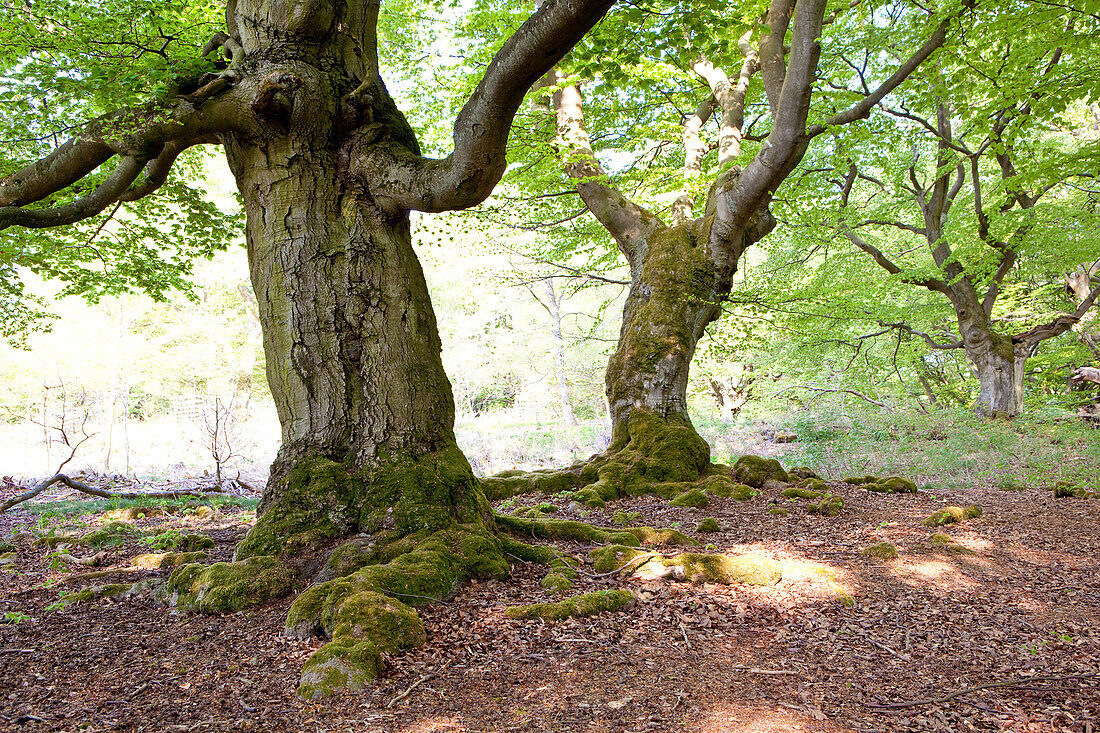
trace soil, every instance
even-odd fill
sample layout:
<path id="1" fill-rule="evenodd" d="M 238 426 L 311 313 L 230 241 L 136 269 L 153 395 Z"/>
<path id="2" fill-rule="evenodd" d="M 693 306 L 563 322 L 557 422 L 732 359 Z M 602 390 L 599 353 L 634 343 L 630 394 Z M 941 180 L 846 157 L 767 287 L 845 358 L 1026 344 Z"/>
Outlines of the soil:
<path id="1" fill-rule="evenodd" d="M 280 636 L 289 598 L 243 613 L 221 616 L 177 615 L 148 597 L 59 604 L 60 593 L 98 584 L 130 581 L 169 572 L 129 569 L 130 559 L 151 549 L 135 539 L 111 549 L 99 568 L 51 568 L 48 548 L 32 545 L 38 515 L 16 510 L 0 517 L 0 537 L 22 530 L 14 564 L 0 565 L 0 612 L 13 622 L 0 624 L 0 731 L 635 731 L 1045 731 L 1100 732 L 1100 500 L 1053 498 L 1048 492 L 981 490 L 882 496 L 840 483 L 829 486 L 846 504 L 839 517 L 811 516 L 804 501 L 783 499 L 778 488 L 766 488 L 747 503 L 713 498 L 705 509 L 677 509 L 657 499 L 622 500 L 583 519 L 609 527 L 615 510 L 639 514 L 629 522 L 692 532 L 698 519 L 716 516 L 723 530 L 696 536 L 712 552 L 764 552 L 781 561 L 785 579 L 771 587 L 726 586 L 581 575 L 572 592 L 627 587 L 640 599 L 635 607 L 594 617 L 554 622 L 506 618 L 506 606 L 553 599 L 538 584 L 546 569 L 519 563 L 508 580 L 469 584 L 448 601 L 420 609 L 430 639 L 424 647 L 390 657 L 384 675 L 371 687 L 311 703 L 294 696 L 301 666 L 322 640 L 298 641 Z M 138 526 L 206 533 L 218 542 L 210 559 L 227 559 L 252 518 L 246 510 L 222 509 L 213 518 L 182 514 L 137 520 Z M 981 505 L 982 517 L 933 531 L 921 521 L 946 504 Z M 887 540 L 901 553 L 895 561 L 863 557 L 859 550 Z M 969 553 L 931 545 L 932 531 L 944 532 Z M 591 548 L 558 544 L 579 557 Z M 790 508 L 787 517 L 768 514 L 776 505 Z M 545 498 L 513 501 L 514 509 Z M 103 518 L 85 515 L 90 528 Z"/>

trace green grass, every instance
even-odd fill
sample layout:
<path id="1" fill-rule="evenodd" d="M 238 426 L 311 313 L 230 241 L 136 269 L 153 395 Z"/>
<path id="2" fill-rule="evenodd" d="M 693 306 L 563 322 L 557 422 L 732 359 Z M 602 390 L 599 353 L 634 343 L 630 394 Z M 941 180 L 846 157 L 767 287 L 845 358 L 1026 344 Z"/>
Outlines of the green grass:
<path id="1" fill-rule="evenodd" d="M 1012 490 L 1027 488 L 1050 488 L 1059 481 L 1066 481 L 1095 490 L 1100 489 L 1100 476 L 1095 467 L 1100 464 L 1100 433 L 1077 419 L 1057 414 L 1031 413 L 1012 421 L 983 421 L 968 412 L 903 413 L 848 410 L 841 412 L 822 411 L 798 413 L 782 420 L 783 427 L 799 436 L 798 442 L 786 445 L 782 461 L 787 465 L 805 465 L 831 478 L 865 474 L 906 476 L 925 488 L 961 488 L 984 486 Z"/>
<path id="2" fill-rule="evenodd" d="M 213 496 L 199 498 L 195 497 L 136 499 L 113 499 L 63 500 L 48 502 L 26 502 L 18 507 L 30 514 L 49 514 L 53 516 L 70 516 L 104 512 L 109 510 L 136 507 L 181 507 L 205 505 L 215 507 L 238 507 L 255 510 L 259 502 L 258 498 L 230 496 Z"/>

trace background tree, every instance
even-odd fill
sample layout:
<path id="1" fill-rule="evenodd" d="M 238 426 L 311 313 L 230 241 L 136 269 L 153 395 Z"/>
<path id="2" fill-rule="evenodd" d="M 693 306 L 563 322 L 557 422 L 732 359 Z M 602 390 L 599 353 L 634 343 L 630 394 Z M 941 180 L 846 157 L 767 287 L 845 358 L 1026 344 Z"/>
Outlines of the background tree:
<path id="1" fill-rule="evenodd" d="M 610 7 L 612 1 L 550 0 L 513 33 L 496 55 L 455 120 L 450 156 L 427 159 L 381 78 L 378 52 L 379 2 L 316 0 L 295 4 L 236 0 L 225 11 L 225 30 L 175 64 L 165 48 L 159 87 L 115 90 L 117 77 L 103 82 L 104 102 L 128 105 L 75 125 L 73 137 L 27 166 L 11 165 L 0 186 L 0 228 L 44 229 L 74 224 L 108 211 L 121 201 L 142 199 L 160 189 L 183 150 L 202 144 L 222 144 L 244 203 L 251 275 L 264 334 L 268 379 L 282 425 L 283 440 L 254 527 L 238 547 L 233 566 L 186 566 L 172 575 L 168 600 L 183 608 L 220 612 L 287 592 L 298 573 L 316 569 L 307 550 L 356 532 L 383 532 L 375 544 L 345 548 L 342 569 L 370 563 L 350 580 L 314 585 L 292 608 L 287 631 L 301 635 L 326 631 L 335 639 L 307 663 L 300 691 L 307 697 L 362 684 L 379 670 L 383 651 L 419 643 L 425 633 L 414 612 L 398 599 L 440 598 L 464 577 L 505 574 L 508 565 L 491 531 L 487 504 L 453 436 L 454 404 L 440 358 L 439 336 L 423 275 L 411 246 L 409 211 L 435 212 L 472 206 L 486 197 L 505 169 L 505 145 L 513 116 L 529 87 L 552 67 Z M 53 20 L 40 25 L 27 21 L 7 57 L 10 68 L 36 57 Z M 130 39 L 107 15 L 94 32 L 124 47 Z M 82 20 L 74 5 L 55 9 L 72 25 Z M 15 91 L 35 106 L 39 91 L 28 83 Z M 161 23 L 155 6 L 143 22 L 150 35 Z M 412 539 L 385 551 L 380 547 L 412 534 Z M 59 82 L 74 97 L 82 86 Z"/>

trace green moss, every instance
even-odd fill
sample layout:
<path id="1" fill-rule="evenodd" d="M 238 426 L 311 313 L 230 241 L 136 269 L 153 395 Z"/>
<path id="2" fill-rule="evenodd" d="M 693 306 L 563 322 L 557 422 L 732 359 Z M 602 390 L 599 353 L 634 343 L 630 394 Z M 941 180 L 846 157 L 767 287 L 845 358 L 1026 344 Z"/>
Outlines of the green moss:
<path id="1" fill-rule="evenodd" d="M 295 577 L 292 571 L 275 556 L 259 556 L 231 563 L 220 562 L 210 566 L 194 564 L 184 565 L 173 571 L 163 592 L 167 604 L 181 610 L 208 613 L 226 613 L 261 604 L 271 599 L 287 595 L 292 589 Z"/>
<path id="2" fill-rule="evenodd" d="M 697 484 L 697 488 L 704 491 L 709 495 L 721 498 L 732 498 L 738 501 L 742 501 L 752 498 L 756 492 L 750 487 L 735 481 L 728 475 L 718 475 L 708 477 Z M 684 484 L 685 491 L 688 485 Z"/>
<path id="3" fill-rule="evenodd" d="M 631 606 L 636 600 L 629 590 L 602 590 L 573 597 L 554 603 L 542 603 L 507 608 L 505 614 L 512 618 L 539 618 L 553 620 L 560 620 L 573 617 L 583 617 L 616 610 Z"/>
<path id="4" fill-rule="evenodd" d="M 810 499 L 817 499 L 825 495 L 823 492 L 812 490 L 805 488 L 790 487 L 781 492 L 782 496 L 789 498 Z"/>
<path id="5" fill-rule="evenodd" d="M 552 548 L 524 543 L 502 534 L 496 538 L 501 545 L 503 554 L 522 561 L 547 565 L 557 556 Z"/>
<path id="6" fill-rule="evenodd" d="M 515 535 L 596 543 L 617 542 L 621 544 L 638 544 L 639 540 L 628 531 L 615 532 L 603 530 L 581 522 L 566 520 L 547 519 L 543 520 L 522 518 L 505 515 L 494 515 L 498 527 Z"/>
<path id="7" fill-rule="evenodd" d="M 521 494 L 532 493 L 554 494 L 583 486 L 586 482 L 581 476 L 579 466 L 561 471 L 535 471 L 529 472 L 511 471 L 481 479 L 480 484 L 488 500 L 493 501 Z"/>
<path id="8" fill-rule="evenodd" d="M 600 495 L 597 490 L 591 487 L 587 487 L 573 492 L 570 496 L 571 499 L 594 509 L 601 509 L 606 506 L 606 502 Z"/>
<path id="9" fill-rule="evenodd" d="M 1089 491 L 1078 485 L 1065 481 L 1058 481 L 1052 489 L 1053 496 L 1056 498 L 1065 498 L 1070 497 L 1077 498 L 1096 499 L 1100 498 L 1100 492 Z"/>
<path id="10" fill-rule="evenodd" d="M 689 507 L 700 508 L 709 505 L 709 500 L 705 493 L 698 489 L 692 489 L 683 493 L 671 500 L 670 505 L 677 507 Z"/>
<path id="11" fill-rule="evenodd" d="M 883 541 L 869 546 L 859 551 L 862 556 L 886 560 L 898 558 L 899 554 L 895 546 L 888 542 Z"/>
<path id="12" fill-rule="evenodd" d="M 812 479 L 821 480 L 821 477 L 808 467 L 802 466 L 798 466 L 789 470 L 788 473 L 791 477 L 797 478 L 803 480 Z"/>
<path id="13" fill-rule="evenodd" d="M 143 519 L 164 516 L 165 512 L 164 508 L 153 506 L 132 506 L 128 507 L 110 510 L 104 513 L 104 519 L 109 520 L 131 523 Z"/>
<path id="14" fill-rule="evenodd" d="M 89 587 L 70 593 L 64 595 L 64 601 L 69 602 L 87 602 L 103 598 L 119 598 L 131 593 L 135 590 L 135 584 L 119 584 L 115 583 Z"/>
<path id="15" fill-rule="evenodd" d="M 817 504 L 812 504 L 807 507 L 807 511 L 811 514 L 830 517 L 834 517 L 839 515 L 843 509 L 844 503 L 840 497 L 836 496 L 829 497 Z"/>
<path id="16" fill-rule="evenodd" d="M 917 487 L 913 481 L 902 477 L 892 476 L 873 482 L 864 482 L 862 485 L 864 489 L 874 492 L 881 493 L 899 494 L 906 493 L 916 493 Z"/>
<path id="17" fill-rule="evenodd" d="M 822 480 L 818 478 L 807 478 L 799 481 L 799 486 L 812 491 L 824 493 L 828 491 L 828 485 Z"/>
<path id="18" fill-rule="evenodd" d="M 183 536 L 176 545 L 176 549 L 182 552 L 194 552 L 212 548 L 215 546 L 215 541 L 210 537 L 206 535 L 194 533 L 190 533 Z"/>
<path id="19" fill-rule="evenodd" d="M 609 545 L 591 551 L 588 556 L 596 573 L 610 573 L 622 568 L 638 557 L 651 554 L 630 546 L 618 545 Z"/>
<path id="20" fill-rule="evenodd" d="M 721 531 L 721 527 L 717 519 L 712 517 L 708 517 L 699 521 L 696 527 L 696 531 L 700 533 L 712 533 Z"/>
<path id="21" fill-rule="evenodd" d="M 206 559 L 206 552 L 187 552 L 183 553 L 177 552 L 145 554 L 135 557 L 131 562 L 132 567 L 147 569 L 158 569 L 178 566 L 193 563 L 199 563 Z"/>
<path id="22" fill-rule="evenodd" d="M 786 508 L 782 507 L 773 507 L 768 510 L 768 514 L 775 516 L 787 516 L 790 514 L 790 510 Z"/>
<path id="23" fill-rule="evenodd" d="M 950 506 L 939 509 L 923 522 L 928 526 L 941 526 L 961 522 L 968 519 L 980 517 L 982 513 L 981 508 L 976 505 L 971 505 L 966 508 L 955 506 Z"/>
<path id="24" fill-rule="evenodd" d="M 572 588 L 573 584 L 572 580 L 559 572 L 551 571 L 545 575 L 541 582 L 541 587 L 552 593 L 558 593 L 566 591 Z"/>
<path id="25" fill-rule="evenodd" d="M 929 540 L 933 548 L 937 550 L 954 554 L 974 554 L 972 550 L 954 541 L 954 539 L 945 533 L 936 532 L 929 536 Z"/>
<path id="26" fill-rule="evenodd" d="M 878 483 L 878 477 L 870 475 L 859 477 L 854 476 L 842 478 L 844 482 L 853 485 L 862 485 L 872 483 Z"/>
<path id="27" fill-rule="evenodd" d="M 675 529 L 657 529 L 643 526 L 627 528 L 624 531 L 634 536 L 642 545 L 649 546 L 695 546 L 699 542 Z"/>
<path id="28" fill-rule="evenodd" d="M 669 558 L 650 559 L 634 573 L 645 576 L 646 567 L 657 563 L 667 569 L 680 569 L 684 579 L 694 582 L 707 582 L 729 584 L 770 585 L 778 582 L 782 577 L 781 568 L 775 560 L 766 556 L 753 554 L 731 557 L 719 554 L 691 553 L 685 553 Z M 659 569 L 655 574 L 663 577 L 665 573 Z M 681 572 L 674 572 L 673 576 L 679 576 Z"/>
<path id="29" fill-rule="evenodd" d="M 764 458 L 752 455 L 746 455 L 739 458 L 735 463 L 732 470 L 735 478 L 742 483 L 754 488 L 761 488 L 766 482 L 771 481 L 784 483 L 789 481 L 790 477 L 777 460 Z"/>
<path id="30" fill-rule="evenodd" d="M 315 700 L 329 696 L 342 689 L 354 690 L 361 689 L 382 671 L 384 664 L 382 653 L 373 642 L 344 640 L 330 642 L 313 654 L 303 667 L 297 693 L 301 698 Z"/>

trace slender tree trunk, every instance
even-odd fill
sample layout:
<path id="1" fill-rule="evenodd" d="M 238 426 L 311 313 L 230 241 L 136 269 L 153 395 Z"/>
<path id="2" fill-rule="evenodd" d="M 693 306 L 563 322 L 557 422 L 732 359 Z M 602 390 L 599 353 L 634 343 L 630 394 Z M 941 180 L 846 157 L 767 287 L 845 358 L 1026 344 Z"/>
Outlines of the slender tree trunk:
<path id="1" fill-rule="evenodd" d="M 551 333 L 554 345 L 555 369 L 557 386 L 562 412 L 563 421 L 571 427 L 578 425 L 572 405 L 571 394 L 566 374 L 566 363 L 560 304 L 551 279 L 545 280 L 547 302 L 547 310 L 549 315 L 551 327 Z"/>

